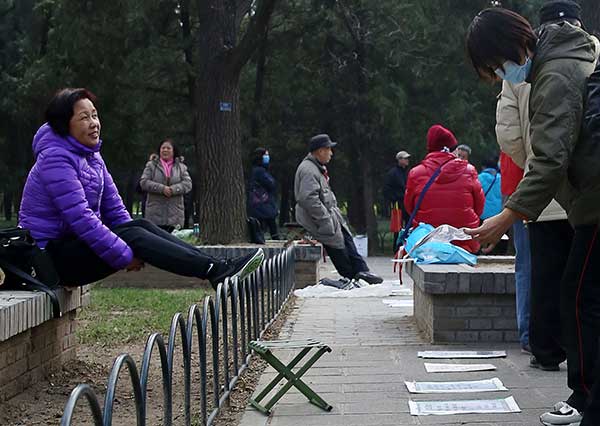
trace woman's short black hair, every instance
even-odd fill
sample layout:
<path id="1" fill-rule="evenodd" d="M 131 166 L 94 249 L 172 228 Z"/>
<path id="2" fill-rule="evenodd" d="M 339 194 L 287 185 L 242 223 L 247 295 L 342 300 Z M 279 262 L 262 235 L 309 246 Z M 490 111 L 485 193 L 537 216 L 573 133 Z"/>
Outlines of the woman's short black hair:
<path id="1" fill-rule="evenodd" d="M 469 26 L 466 40 L 467 50 L 472 64 L 480 77 L 484 79 L 496 79 L 495 69 L 502 66 L 505 61 L 509 60 L 520 64 L 522 56 L 527 49 L 534 53 L 537 41 L 536 35 L 530 23 L 521 15 L 506 9 L 497 7 L 486 9 L 478 13 Z"/>
<path id="2" fill-rule="evenodd" d="M 166 142 L 170 143 L 173 149 L 174 159 L 179 158 L 180 156 L 179 150 L 177 146 L 173 141 L 171 138 L 166 138 L 162 140 L 158 146 L 157 152 L 160 158 L 160 152 L 162 145 Z"/>
<path id="3" fill-rule="evenodd" d="M 69 135 L 69 123 L 73 115 L 73 110 L 75 103 L 82 99 L 88 99 L 95 104 L 96 98 L 95 94 L 84 88 L 64 88 L 57 91 L 49 102 L 45 112 L 45 119 L 54 131 L 54 132 L 63 137 Z"/>
<path id="4" fill-rule="evenodd" d="M 258 147 L 253 151 L 251 160 L 253 166 L 259 166 L 263 165 L 263 160 L 262 158 L 264 154 L 269 151 L 267 149 L 262 147 Z"/>

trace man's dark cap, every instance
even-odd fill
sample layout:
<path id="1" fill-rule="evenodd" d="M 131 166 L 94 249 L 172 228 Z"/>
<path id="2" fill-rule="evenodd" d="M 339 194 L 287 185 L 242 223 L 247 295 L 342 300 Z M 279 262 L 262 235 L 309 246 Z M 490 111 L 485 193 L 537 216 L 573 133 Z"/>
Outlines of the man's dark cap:
<path id="1" fill-rule="evenodd" d="M 580 5 L 573 1 L 569 0 L 552 0 L 545 3 L 541 8 L 539 12 L 540 23 L 542 24 L 553 21 L 565 19 L 574 19 L 582 22 L 581 15 L 581 9 Z"/>
<path id="2" fill-rule="evenodd" d="M 331 141 L 329 135 L 325 134 L 318 134 L 320 135 L 313 136 L 310 140 L 310 152 L 313 152 L 320 148 L 327 147 L 335 147 L 338 143 Z"/>

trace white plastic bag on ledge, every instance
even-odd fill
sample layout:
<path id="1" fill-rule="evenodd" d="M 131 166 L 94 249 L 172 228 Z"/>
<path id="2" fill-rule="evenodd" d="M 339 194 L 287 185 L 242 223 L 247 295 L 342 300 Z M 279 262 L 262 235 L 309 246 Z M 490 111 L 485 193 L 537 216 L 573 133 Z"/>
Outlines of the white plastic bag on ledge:
<path id="1" fill-rule="evenodd" d="M 405 248 L 407 252 L 406 258 L 413 258 L 417 264 L 458 264 L 463 263 L 474 265 L 477 263 L 477 256 L 462 248 L 451 244 L 451 241 L 463 240 L 469 240 L 473 238 L 462 230 L 449 225 L 441 225 L 436 228 L 428 224 L 421 223 L 412 231 L 407 239 Z"/>

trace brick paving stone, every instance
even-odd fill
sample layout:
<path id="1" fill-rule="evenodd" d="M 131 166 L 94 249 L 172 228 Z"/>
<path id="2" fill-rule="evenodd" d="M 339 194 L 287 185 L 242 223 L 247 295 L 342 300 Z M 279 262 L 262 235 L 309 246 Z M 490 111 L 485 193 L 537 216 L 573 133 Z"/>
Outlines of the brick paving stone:
<path id="1" fill-rule="evenodd" d="M 565 364 L 560 372 L 545 372 L 528 367 L 529 356 L 521 354 L 518 344 L 429 345 L 417 330 L 409 307 L 392 308 L 384 304 L 381 297 L 373 298 L 318 299 L 299 299 L 297 307 L 287 319 L 279 338 L 316 338 L 330 345 L 334 351 L 323 356 L 304 377 L 305 381 L 335 408 L 329 414 L 308 403 L 303 395 L 294 389 L 290 390 L 273 409 L 271 416 L 266 417 L 249 406 L 241 419 L 241 426 L 369 426 L 426 425 L 449 426 L 467 425 L 488 426 L 530 426 L 539 424 L 538 416 L 557 401 L 568 397 Z M 407 401 L 504 398 L 513 395 L 523 412 L 512 414 L 431 416 L 414 417 L 409 414 Z M 474 349 L 507 350 L 507 358 L 484 360 L 427 360 L 427 362 L 452 363 L 491 363 L 498 367 L 496 371 L 465 373 L 427 373 L 424 368 L 424 360 L 417 357 L 417 352 L 424 350 L 469 350 Z M 502 392 L 476 394 L 455 394 L 411 395 L 407 391 L 403 381 L 438 381 L 487 379 L 497 376 L 509 390 Z M 368 258 L 371 269 L 388 280 L 395 279 L 388 258 Z M 262 389 L 275 375 L 275 370 L 268 368 L 261 376 L 258 389 Z M 322 269 L 321 276 L 335 276 L 331 272 L 332 267 L 329 262 Z M 281 351 L 277 354 L 284 360 L 289 361 L 294 353 Z M 398 299 L 410 299 L 410 296 L 393 296 Z M 413 286 L 406 275 L 405 285 Z"/>

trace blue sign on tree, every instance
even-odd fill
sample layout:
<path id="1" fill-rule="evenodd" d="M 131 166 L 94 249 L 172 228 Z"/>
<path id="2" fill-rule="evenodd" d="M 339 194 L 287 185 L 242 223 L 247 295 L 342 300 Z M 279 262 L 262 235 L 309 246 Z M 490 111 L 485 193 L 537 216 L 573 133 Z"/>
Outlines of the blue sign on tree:
<path id="1" fill-rule="evenodd" d="M 232 110 L 232 103 L 230 102 L 220 102 L 220 111 L 225 112 L 231 112 Z"/>

